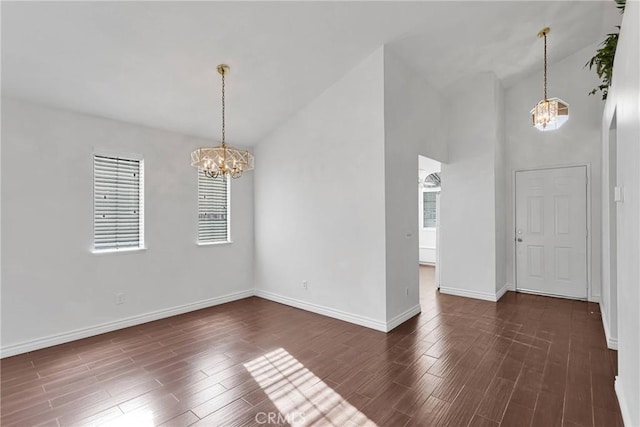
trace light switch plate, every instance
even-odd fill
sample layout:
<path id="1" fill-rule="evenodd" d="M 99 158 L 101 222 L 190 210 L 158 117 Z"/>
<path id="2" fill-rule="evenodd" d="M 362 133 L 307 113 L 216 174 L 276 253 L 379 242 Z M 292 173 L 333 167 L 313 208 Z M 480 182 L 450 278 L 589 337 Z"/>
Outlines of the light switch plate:
<path id="1" fill-rule="evenodd" d="M 621 203 L 624 201 L 623 192 L 623 187 L 616 186 L 615 188 L 614 186 L 614 201 L 617 202 Z"/>

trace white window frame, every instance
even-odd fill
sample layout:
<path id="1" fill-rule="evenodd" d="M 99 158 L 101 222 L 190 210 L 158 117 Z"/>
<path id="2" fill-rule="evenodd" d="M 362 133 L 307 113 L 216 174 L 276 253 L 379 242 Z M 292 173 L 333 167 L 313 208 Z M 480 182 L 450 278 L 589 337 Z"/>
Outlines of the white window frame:
<path id="1" fill-rule="evenodd" d="M 93 228 L 92 249 L 92 253 L 97 254 L 108 254 L 134 252 L 146 250 L 145 239 L 145 164 L 143 156 L 139 154 L 115 152 L 102 150 L 95 150 L 91 156 L 93 177 L 92 199 Z M 138 246 L 134 247 L 114 248 L 95 248 L 95 241 L 95 157 L 108 157 L 135 161 L 139 161 L 139 233 Z"/>
<path id="2" fill-rule="evenodd" d="M 226 179 L 226 208 L 227 222 L 226 226 L 227 232 L 226 240 L 209 241 L 207 240 L 200 240 L 199 229 L 199 221 L 200 187 L 200 178 L 203 173 L 199 168 L 196 175 L 197 181 L 197 187 L 196 220 L 196 244 L 199 246 L 224 245 L 233 243 L 231 236 L 231 214 L 232 216 L 231 207 L 231 178 L 227 176 Z M 213 178 L 203 177 L 207 179 L 215 179 Z"/>

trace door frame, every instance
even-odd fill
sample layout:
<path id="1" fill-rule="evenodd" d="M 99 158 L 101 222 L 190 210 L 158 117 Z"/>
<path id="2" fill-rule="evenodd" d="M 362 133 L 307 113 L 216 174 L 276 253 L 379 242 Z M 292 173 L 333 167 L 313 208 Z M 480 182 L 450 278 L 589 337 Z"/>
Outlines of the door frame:
<path id="1" fill-rule="evenodd" d="M 536 167 L 512 169 L 512 204 L 511 209 L 513 229 L 511 231 L 510 241 L 512 246 L 514 281 L 514 291 L 518 292 L 517 276 L 517 257 L 515 240 L 516 230 L 516 175 L 518 172 L 539 171 L 543 170 L 582 167 L 586 167 L 586 213 L 587 235 L 586 249 L 587 287 L 587 301 L 592 302 L 600 302 L 600 296 L 593 295 L 592 272 L 592 216 L 591 209 L 592 205 L 591 194 L 591 163 L 571 163 Z M 564 298 L 572 299 L 569 296 Z"/>

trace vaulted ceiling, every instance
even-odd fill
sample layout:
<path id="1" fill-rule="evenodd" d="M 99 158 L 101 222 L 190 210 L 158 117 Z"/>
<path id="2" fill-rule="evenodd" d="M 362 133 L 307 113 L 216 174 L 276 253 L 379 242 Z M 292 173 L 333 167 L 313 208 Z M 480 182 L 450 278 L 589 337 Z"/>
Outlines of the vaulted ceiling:
<path id="1" fill-rule="evenodd" d="M 217 140 L 220 132 L 220 81 L 214 67 L 223 61 L 232 67 L 228 80 L 228 140 L 235 145 L 253 145 L 323 91 L 383 43 L 437 87 L 443 88 L 463 76 L 483 71 L 494 71 L 507 87 L 526 74 L 540 70 L 542 49 L 535 35 L 544 25 L 552 28 L 549 41 L 550 61 L 556 61 L 603 38 L 620 20 L 613 1 L 598 1 L 342 2 L 2 2 L 2 95 Z"/>

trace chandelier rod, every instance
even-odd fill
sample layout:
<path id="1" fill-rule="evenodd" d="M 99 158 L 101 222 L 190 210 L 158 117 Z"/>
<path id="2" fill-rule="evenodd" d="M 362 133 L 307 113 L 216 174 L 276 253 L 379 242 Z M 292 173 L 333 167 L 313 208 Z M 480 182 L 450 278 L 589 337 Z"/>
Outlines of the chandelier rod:
<path id="1" fill-rule="evenodd" d="M 225 79 L 226 69 L 223 67 L 219 67 L 218 70 L 222 77 L 221 94 L 222 92 L 222 146 L 226 148 L 225 133 Z"/>
<path id="2" fill-rule="evenodd" d="M 544 100 L 548 100 L 547 87 L 547 70 L 548 66 L 547 57 L 547 35 L 550 31 L 550 27 L 546 27 L 539 32 L 538 35 L 539 38 L 544 38 Z"/>
<path id="3" fill-rule="evenodd" d="M 547 90 L 547 32 L 544 32 L 544 100 L 548 99 Z M 223 102 L 223 136 L 224 134 L 224 100 Z M 223 101 L 224 99 L 224 74 L 223 76 Z M 223 137 L 223 142 L 224 140 L 224 135 Z"/>

